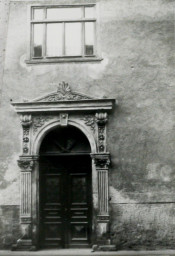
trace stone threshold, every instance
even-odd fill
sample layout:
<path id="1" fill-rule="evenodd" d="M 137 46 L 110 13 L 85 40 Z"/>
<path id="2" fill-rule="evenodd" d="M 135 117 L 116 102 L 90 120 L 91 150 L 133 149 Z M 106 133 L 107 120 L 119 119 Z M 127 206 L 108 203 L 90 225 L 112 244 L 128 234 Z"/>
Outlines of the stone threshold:
<path id="1" fill-rule="evenodd" d="M 127 255 L 136 256 L 140 256 L 138 255 L 147 256 L 151 256 L 155 255 L 160 256 L 168 256 L 173 255 L 175 256 L 175 250 L 166 250 L 146 251 L 128 251 L 104 252 L 92 252 L 92 250 L 90 249 L 61 249 L 57 250 L 53 249 L 55 250 L 41 250 L 33 252 L 26 251 L 14 251 L 4 250 L 0 250 L 0 256 L 33 256 L 70 256 L 97 256 L 95 255 L 102 256 L 129 256 Z"/>

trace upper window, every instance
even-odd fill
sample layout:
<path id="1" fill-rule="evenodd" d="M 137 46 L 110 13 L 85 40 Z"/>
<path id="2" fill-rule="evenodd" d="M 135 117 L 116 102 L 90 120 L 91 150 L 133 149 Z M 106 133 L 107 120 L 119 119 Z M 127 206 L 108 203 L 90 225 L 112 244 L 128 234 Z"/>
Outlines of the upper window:
<path id="1" fill-rule="evenodd" d="M 42 59 L 71 58 L 87 58 L 96 56 L 96 32 L 95 34 L 96 26 L 96 20 L 95 5 L 90 5 L 72 6 L 33 6 L 31 10 L 31 50 L 30 55 L 31 59 Z"/>

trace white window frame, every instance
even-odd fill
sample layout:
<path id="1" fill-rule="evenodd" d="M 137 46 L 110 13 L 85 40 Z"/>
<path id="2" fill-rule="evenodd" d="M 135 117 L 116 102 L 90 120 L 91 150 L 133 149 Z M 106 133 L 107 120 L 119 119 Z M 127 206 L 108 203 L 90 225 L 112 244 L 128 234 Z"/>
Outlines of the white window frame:
<path id="1" fill-rule="evenodd" d="M 68 62 L 72 61 L 77 62 L 96 61 L 100 61 L 103 59 L 98 56 L 97 51 L 97 18 L 85 18 L 84 11 L 85 13 L 85 7 L 94 7 L 95 9 L 95 14 L 96 12 L 96 4 L 88 4 L 58 5 L 50 5 L 46 4 L 48 5 L 31 5 L 28 7 L 29 33 L 30 39 L 29 37 L 28 54 L 28 60 L 26 60 L 26 63 L 31 64 L 39 63 L 60 62 Z M 46 30 L 47 24 L 52 23 L 63 23 L 64 29 L 63 40 L 65 37 L 65 24 L 68 23 L 74 23 L 76 22 L 81 22 L 82 26 L 82 33 L 81 31 L 82 39 L 82 55 L 76 55 L 70 56 L 66 55 L 58 56 L 46 56 Z M 83 18 L 79 19 L 69 19 L 71 20 L 65 19 L 58 19 L 56 20 L 46 19 L 46 16 L 47 8 L 76 8 L 74 7 L 78 7 L 82 8 L 83 16 Z M 43 47 L 43 52 L 42 57 L 34 57 L 33 54 L 34 47 L 33 46 L 33 28 L 34 24 L 45 24 L 44 26 Z M 85 52 L 85 22 L 93 22 L 94 24 L 94 51 L 93 55 L 86 55 Z M 41 20 L 35 20 L 33 19 L 34 9 L 38 9 L 36 8 L 40 9 L 43 8 L 45 17 Z M 63 45 L 64 49 L 65 49 L 65 41 Z M 66 50 L 63 50 L 64 54 Z"/>

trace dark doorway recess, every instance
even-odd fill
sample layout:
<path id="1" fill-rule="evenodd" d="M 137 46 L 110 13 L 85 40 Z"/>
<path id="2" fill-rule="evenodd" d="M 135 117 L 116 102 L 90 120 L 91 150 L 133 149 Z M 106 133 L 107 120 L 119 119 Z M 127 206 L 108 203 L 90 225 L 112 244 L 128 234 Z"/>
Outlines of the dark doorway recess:
<path id="1" fill-rule="evenodd" d="M 91 182 L 92 171 L 90 153 L 90 146 L 88 141 L 84 134 L 76 128 L 69 126 L 71 127 L 59 128 L 54 130 L 47 134 L 41 145 L 40 152 L 40 173 L 39 177 L 40 191 L 40 247 L 47 248 L 87 248 L 91 246 L 92 207 L 92 187 Z"/>

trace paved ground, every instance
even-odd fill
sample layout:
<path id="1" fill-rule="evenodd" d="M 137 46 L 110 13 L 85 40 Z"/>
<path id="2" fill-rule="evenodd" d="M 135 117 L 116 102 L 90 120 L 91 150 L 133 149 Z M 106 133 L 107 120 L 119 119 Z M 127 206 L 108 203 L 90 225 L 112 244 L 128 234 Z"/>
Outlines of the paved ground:
<path id="1" fill-rule="evenodd" d="M 79 249 L 81 250 L 73 249 L 64 249 L 60 250 L 42 250 L 35 252 L 30 252 L 14 251 L 14 252 L 6 250 L 0 251 L 0 256 L 97 256 L 95 255 L 102 256 L 130 256 L 128 255 L 135 256 L 140 256 L 138 255 L 145 256 L 173 256 L 171 255 L 175 256 L 175 250 L 171 250 L 151 251 L 127 251 L 107 252 L 91 252 L 91 250 L 87 249 Z"/>

